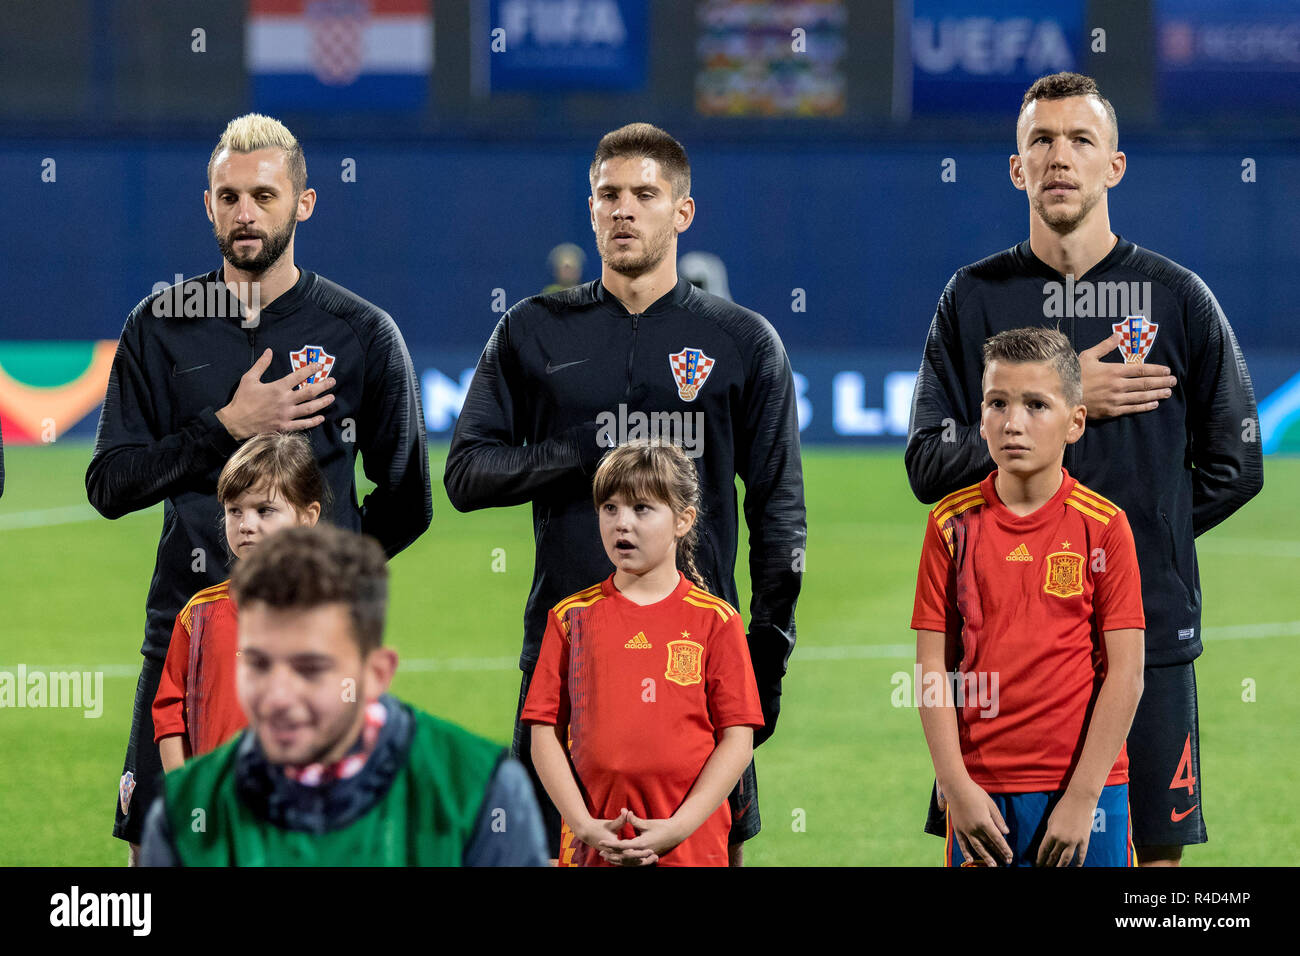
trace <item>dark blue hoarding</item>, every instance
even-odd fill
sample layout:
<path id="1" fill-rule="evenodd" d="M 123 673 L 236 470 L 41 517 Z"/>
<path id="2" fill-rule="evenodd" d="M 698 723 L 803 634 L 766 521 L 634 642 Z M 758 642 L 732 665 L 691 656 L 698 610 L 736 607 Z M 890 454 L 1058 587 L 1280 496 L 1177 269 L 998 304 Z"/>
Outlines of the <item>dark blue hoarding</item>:
<path id="1" fill-rule="evenodd" d="M 1018 107 L 1025 89 L 1042 75 L 1079 69 L 1083 39 L 1083 2 L 1054 3 L 1048 10 L 1033 0 L 1007 0 L 993 5 L 977 0 L 913 0 L 910 25 L 911 79 L 912 113 L 966 113 L 974 111 L 1006 112 Z"/>
<path id="2" fill-rule="evenodd" d="M 479 76 L 485 77 L 489 91 L 633 91 L 645 88 L 648 40 L 648 17 L 646 0 L 488 0 L 490 44 L 475 44 L 487 62 Z"/>

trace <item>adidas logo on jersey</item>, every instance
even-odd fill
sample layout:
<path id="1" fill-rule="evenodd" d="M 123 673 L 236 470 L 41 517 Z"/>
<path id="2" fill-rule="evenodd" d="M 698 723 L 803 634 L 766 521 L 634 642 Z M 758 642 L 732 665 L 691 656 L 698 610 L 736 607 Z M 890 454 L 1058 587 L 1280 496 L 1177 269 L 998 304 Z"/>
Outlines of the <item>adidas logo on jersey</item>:
<path id="1" fill-rule="evenodd" d="M 637 634 L 624 645 L 625 649 L 652 649 L 652 644 L 648 640 L 642 631 Z"/>
<path id="2" fill-rule="evenodd" d="M 1033 561 L 1032 555 L 1029 553 L 1026 544 L 1022 543 L 1005 557 L 1007 561 L 1013 561 L 1024 562 Z"/>

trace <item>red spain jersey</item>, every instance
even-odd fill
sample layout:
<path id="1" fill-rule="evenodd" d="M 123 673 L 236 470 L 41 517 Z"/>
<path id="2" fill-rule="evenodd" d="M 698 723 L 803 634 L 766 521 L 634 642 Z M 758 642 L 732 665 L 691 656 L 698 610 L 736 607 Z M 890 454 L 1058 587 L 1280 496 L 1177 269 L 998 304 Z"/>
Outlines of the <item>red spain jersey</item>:
<path id="1" fill-rule="evenodd" d="M 552 609 L 521 719 L 530 723 L 567 726 L 570 758 L 589 812 L 598 819 L 612 819 L 625 807 L 643 819 L 667 819 L 681 806 L 715 748 L 724 727 L 764 725 L 741 617 L 728 603 L 698 588 L 682 574 L 677 588 L 663 600 L 644 607 L 629 600 L 615 588 L 612 577 L 570 597 Z M 726 866 L 730 811 L 727 800 L 685 841 L 659 858 L 662 866 Z M 566 825 L 562 837 L 560 865 L 606 865 L 597 852 L 576 839 Z M 618 838 L 633 839 L 637 833 L 627 825 Z"/>
<path id="2" fill-rule="evenodd" d="M 1105 674 L 1104 631 L 1145 627 L 1139 573 L 1131 530 L 1123 510 L 1075 481 L 1064 469 L 1061 487 L 1048 502 L 1028 516 L 1016 516 L 998 498 L 994 484 L 996 473 L 941 500 L 930 513 L 920 564 L 911 628 L 948 634 L 947 668 L 958 670 L 960 695 L 954 690 L 961 749 L 968 774 L 986 791 L 1004 793 L 1055 791 L 1066 786 L 1084 745 L 1088 718 Z M 1127 753 L 1122 746 L 1105 786 L 1127 782 Z"/>
<path id="3" fill-rule="evenodd" d="M 183 733 L 188 739 L 192 757 L 212 751 L 245 727 L 247 722 L 239 704 L 236 687 L 237 619 L 227 581 L 196 593 L 178 614 L 153 707 L 155 740 Z"/>

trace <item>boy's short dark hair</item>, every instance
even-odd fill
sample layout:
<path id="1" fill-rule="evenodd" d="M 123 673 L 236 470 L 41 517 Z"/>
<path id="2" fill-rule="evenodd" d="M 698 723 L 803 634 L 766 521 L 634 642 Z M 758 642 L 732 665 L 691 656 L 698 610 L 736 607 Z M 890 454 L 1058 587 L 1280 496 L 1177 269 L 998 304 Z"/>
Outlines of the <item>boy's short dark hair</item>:
<path id="1" fill-rule="evenodd" d="M 1116 113 L 1112 105 L 1101 93 L 1094 79 L 1082 74 L 1071 72 L 1060 72 L 1041 77 L 1033 83 L 1024 95 L 1017 121 L 1017 145 L 1019 149 L 1019 129 L 1020 119 L 1031 103 L 1038 99 L 1053 100 L 1079 96 L 1095 96 L 1103 107 L 1110 121 L 1111 127 L 1110 150 L 1118 149 L 1118 125 Z"/>
<path id="2" fill-rule="evenodd" d="M 1015 364 L 1034 363 L 1050 363 L 1059 374 L 1064 398 L 1072 406 L 1082 403 L 1081 369 L 1078 358 L 1065 335 L 1057 330 L 1039 327 L 1029 327 L 1000 332 L 986 340 L 983 346 L 984 369 L 994 360 Z"/>
<path id="3" fill-rule="evenodd" d="M 236 607 L 259 601 L 275 609 L 311 609 L 336 602 L 347 606 L 362 658 L 381 645 L 386 612 L 388 575 L 385 555 L 381 546 L 372 538 L 328 525 L 293 527 L 274 532 L 247 557 L 238 562 L 232 574 L 231 589 Z"/>
<path id="4" fill-rule="evenodd" d="M 605 134 L 599 142 L 589 172 L 589 179 L 594 189 L 601 164 L 609 159 L 628 156 L 649 158 L 656 161 L 663 176 L 671 185 L 673 199 L 678 200 L 690 194 L 691 180 L 690 165 L 686 152 L 680 143 L 665 131 L 648 123 L 640 122 L 629 124 Z"/>

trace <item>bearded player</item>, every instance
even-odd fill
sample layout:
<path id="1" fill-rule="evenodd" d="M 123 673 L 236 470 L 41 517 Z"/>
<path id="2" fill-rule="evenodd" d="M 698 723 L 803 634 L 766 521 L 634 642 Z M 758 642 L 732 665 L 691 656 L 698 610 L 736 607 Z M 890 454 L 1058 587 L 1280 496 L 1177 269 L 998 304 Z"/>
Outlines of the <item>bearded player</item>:
<path id="1" fill-rule="evenodd" d="M 316 204 L 301 146 L 289 130 L 272 118 L 251 113 L 231 121 L 210 156 L 204 205 L 224 261 L 219 269 L 156 292 L 137 305 L 126 321 L 114 360 L 85 484 L 90 501 L 101 514 L 112 519 L 163 502 L 163 521 L 154 574 L 148 593 L 142 668 L 118 798 L 114 835 L 131 843 L 131 862 L 137 859 L 142 816 L 158 792 L 162 772 L 151 712 L 176 616 L 192 595 L 229 577 L 216 481 L 229 456 L 246 438 L 267 431 L 302 431 L 310 444 L 338 509 L 324 518 L 375 537 L 391 559 L 427 529 L 432 513 L 424 421 L 416 379 L 402 335 L 388 313 L 323 277 L 295 265 L 295 225 L 309 219 Z M 358 452 L 375 489 L 357 506 L 354 465 Z"/>

